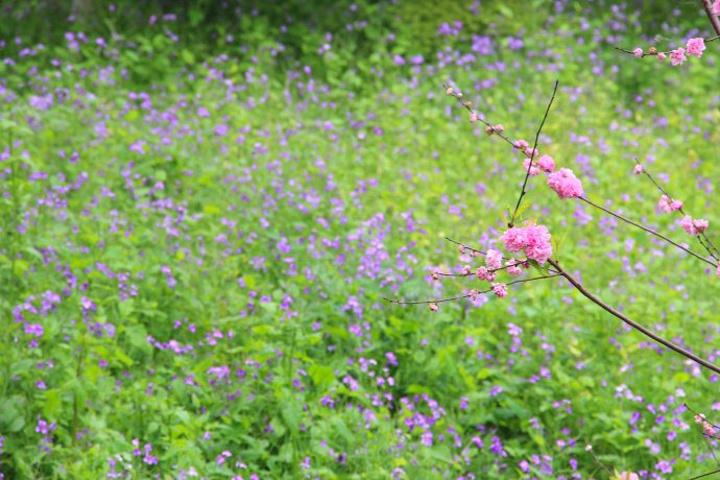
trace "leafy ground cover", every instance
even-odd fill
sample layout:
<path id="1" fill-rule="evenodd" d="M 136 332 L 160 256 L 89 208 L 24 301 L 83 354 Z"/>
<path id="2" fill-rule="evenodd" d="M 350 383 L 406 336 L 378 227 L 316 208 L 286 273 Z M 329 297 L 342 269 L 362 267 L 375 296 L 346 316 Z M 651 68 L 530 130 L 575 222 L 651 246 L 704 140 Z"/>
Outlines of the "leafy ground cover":
<path id="1" fill-rule="evenodd" d="M 562 280 L 518 286 L 505 298 L 444 305 L 439 311 L 388 304 L 383 297 L 421 299 L 461 292 L 473 279 L 439 283 L 430 277 L 434 268 L 457 269 L 467 262 L 445 236 L 487 249 L 501 235 L 524 175 L 521 155 L 487 135 L 445 94 L 442 83 L 453 82 L 489 118 L 517 138 L 533 136 L 556 78 L 560 81 L 557 99 L 540 140 L 543 150 L 581 175 L 588 198 L 684 239 L 676 218 L 656 213 L 657 190 L 631 172 L 637 160 L 652 168 L 663 185 L 715 225 L 719 148 L 718 44 L 710 44 L 702 59 L 678 67 L 620 54 L 612 46 L 635 47 L 645 32 L 670 48 L 710 30 L 697 8 L 671 17 L 655 32 L 646 32 L 640 13 L 621 3 L 587 11 L 567 2 L 543 3 L 542 29 L 524 29 L 511 11 L 484 10 L 479 1 L 433 26 L 433 56 L 373 23 L 371 4 L 349 10 L 351 28 L 378 27 L 370 52 L 363 57 L 332 35 L 323 35 L 324 44 L 301 44 L 318 57 L 313 65 L 294 62 L 267 24 L 241 41 L 227 34 L 214 55 L 180 42 L 173 17 L 161 18 L 146 33 L 100 37 L 74 32 L 61 44 L 41 46 L 7 38 L 0 84 L 2 135 L 0 189 L 2 193 L 0 411 L 0 472 L 7 478 L 607 478 L 615 471 L 635 471 L 643 478 L 683 478 L 713 470 L 714 459 L 685 402 L 713 418 L 718 379 L 638 336 L 578 295 Z M 523 220 L 537 219 L 552 228 L 558 259 L 610 304 L 713 361 L 718 356 L 715 271 L 575 201 L 561 202 L 540 182 L 531 183 Z M 471 30 L 480 18 L 486 30 Z"/>

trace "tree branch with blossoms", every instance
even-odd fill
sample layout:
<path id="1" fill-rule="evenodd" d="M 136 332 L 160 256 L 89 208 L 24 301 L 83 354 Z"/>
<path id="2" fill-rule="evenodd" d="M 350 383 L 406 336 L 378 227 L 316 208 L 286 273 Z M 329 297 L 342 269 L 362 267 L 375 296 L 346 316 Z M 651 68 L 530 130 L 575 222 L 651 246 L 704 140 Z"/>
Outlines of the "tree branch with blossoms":
<path id="1" fill-rule="evenodd" d="M 701 37 L 697 37 L 689 39 L 684 47 L 679 47 L 675 49 L 666 51 L 660 51 L 654 46 L 649 47 L 647 51 L 640 47 L 637 47 L 632 50 L 615 46 L 614 48 L 618 51 L 632 55 L 638 58 L 643 58 L 649 56 L 655 56 L 661 62 L 669 57 L 672 66 L 677 66 L 682 64 L 686 61 L 688 56 L 700 58 L 706 48 L 705 44 L 716 41 L 720 39 L 720 0 L 701 0 L 702 5 L 715 32 L 716 36 L 705 39 Z"/>
<path id="2" fill-rule="evenodd" d="M 695 234 L 699 242 L 708 253 L 714 260 L 718 261 L 720 253 L 710 238 L 706 235 L 705 230 L 709 222 L 703 219 L 693 219 L 684 209 L 684 205 L 682 201 L 674 198 L 668 191 L 659 184 L 645 166 L 637 163 L 632 171 L 637 175 L 643 175 L 648 178 L 661 194 L 657 207 L 661 212 L 666 213 L 677 212 L 684 216 L 680 222 L 681 227 L 689 234 Z"/>
<path id="3" fill-rule="evenodd" d="M 588 290 L 579 280 L 562 268 L 558 259 L 554 259 L 550 233 L 546 226 L 527 222 L 524 226 L 514 226 L 517 208 L 500 240 L 507 252 L 524 255 L 520 258 L 508 258 L 499 251 L 490 248 L 484 252 L 453 240 L 449 240 L 459 245 L 462 253 L 469 251 L 475 256 L 484 254 L 486 263 L 475 270 L 478 280 L 490 282 L 490 288 L 482 290 L 471 290 L 460 295 L 438 299 L 415 301 L 385 299 L 392 303 L 403 305 L 427 304 L 432 311 L 438 311 L 439 304 L 468 298 L 473 299 L 482 294 L 492 292 L 499 298 L 507 297 L 507 286 L 524 283 L 562 277 L 583 296 L 630 327 L 659 344 L 720 375 L 720 367 L 656 333 L 625 315 Z M 604 213 L 622 221 L 654 236 L 712 266 L 720 269 L 716 263 L 691 250 L 687 247 L 650 228 L 591 201 L 585 195 L 581 182 L 569 168 L 556 169 L 555 160 L 548 155 L 538 156 L 537 143 L 559 86 L 556 81 L 552 96 L 535 136 L 535 145 L 531 148 L 525 140 L 513 140 L 496 124 L 489 122 L 473 109 L 472 102 L 463 99 L 462 91 L 446 84 L 446 93 L 455 98 L 462 107 L 468 111 L 471 123 L 478 121 L 486 125 L 486 134 L 495 134 L 526 156 L 524 164 L 525 179 L 522 185 L 518 205 L 524 196 L 530 177 L 543 173 L 547 174 L 547 185 L 562 199 L 576 198 Z M 547 275 L 504 283 L 496 283 L 496 273 L 504 270 L 515 276 L 531 266 L 547 271 Z M 465 264 L 460 274 L 446 274 L 434 271 L 432 277 L 435 281 L 444 276 L 456 276 L 469 277 L 474 268 Z M 704 220 L 700 223 L 692 222 L 686 230 L 694 235 L 704 232 L 710 224 Z M 551 274 L 546 264 L 553 268 Z"/>

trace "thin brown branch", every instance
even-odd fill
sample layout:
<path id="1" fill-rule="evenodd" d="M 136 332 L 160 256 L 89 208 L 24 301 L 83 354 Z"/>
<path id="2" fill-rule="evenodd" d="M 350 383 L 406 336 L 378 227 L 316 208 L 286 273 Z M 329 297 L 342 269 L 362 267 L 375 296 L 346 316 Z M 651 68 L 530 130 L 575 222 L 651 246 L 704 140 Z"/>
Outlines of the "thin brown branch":
<path id="1" fill-rule="evenodd" d="M 383 297 L 383 300 L 393 304 L 404 305 L 418 305 L 444 303 L 459 300 L 473 296 L 489 293 L 493 291 L 491 287 L 490 289 L 479 291 L 472 291 L 468 293 L 452 297 L 419 301 L 407 301 Z M 560 273 L 553 273 L 555 274 L 546 275 L 524 279 L 516 280 L 511 282 L 505 283 L 507 287 L 520 284 L 536 281 L 554 278 L 563 275 Z"/>
<path id="2" fill-rule="evenodd" d="M 707 473 L 692 477 L 688 480 L 696 480 L 702 478 L 719 473 L 720 473 L 720 469 L 719 469 Z"/>
<path id="3" fill-rule="evenodd" d="M 585 288 L 580 282 L 571 275 L 562 269 L 557 261 L 550 259 L 547 261 L 564 277 L 584 296 L 604 310 L 621 320 L 632 328 L 636 330 L 660 344 L 712 371 L 716 373 L 720 373 L 720 368 L 709 361 L 702 358 L 674 343 L 660 336 L 629 318 L 603 301 Z"/>
<path id="4" fill-rule="evenodd" d="M 638 228 L 669 243 L 679 249 L 716 268 L 717 264 L 684 246 L 676 242 L 652 229 L 625 217 L 602 206 L 591 201 L 585 197 L 581 196 L 578 199 L 597 209 L 598 209 L 622 221 Z"/>
<path id="5" fill-rule="evenodd" d="M 526 189 L 533 163 L 534 158 L 537 153 L 537 148 L 540 135 L 547 119 L 552 105 L 554 101 L 559 84 L 559 80 L 556 80 L 553 89 L 552 95 L 548 104 L 541 122 L 536 132 L 533 148 L 531 151 L 530 159 L 519 197 L 518 198 L 516 205 L 507 227 L 512 228 L 522 201 L 527 192 Z"/>
<path id="6" fill-rule="evenodd" d="M 494 128 L 493 124 L 482 118 L 478 112 L 472 108 L 472 103 L 468 100 L 463 100 L 463 94 L 455 90 L 454 88 L 447 84 L 443 84 L 443 86 L 447 91 L 449 95 L 455 98 L 459 105 L 469 112 L 472 115 L 481 123 L 487 127 Z M 507 143 L 514 147 L 515 143 L 506 135 L 504 133 L 493 130 L 493 134 L 496 135 Z"/>

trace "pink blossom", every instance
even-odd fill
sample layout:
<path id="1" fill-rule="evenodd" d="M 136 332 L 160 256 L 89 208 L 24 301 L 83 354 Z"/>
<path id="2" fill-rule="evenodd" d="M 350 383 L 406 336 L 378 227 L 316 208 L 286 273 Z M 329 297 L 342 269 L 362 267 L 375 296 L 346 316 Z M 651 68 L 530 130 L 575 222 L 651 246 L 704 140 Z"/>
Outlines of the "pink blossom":
<path id="1" fill-rule="evenodd" d="M 486 254 L 486 265 L 489 269 L 496 270 L 502 266 L 502 261 L 503 257 L 501 252 L 493 249 L 489 249 Z"/>
<path id="2" fill-rule="evenodd" d="M 513 259 L 506 262 L 507 270 L 508 274 L 514 277 L 518 276 L 523 273 L 522 272 L 522 268 L 519 266 L 523 264 L 514 259 Z"/>
<path id="3" fill-rule="evenodd" d="M 663 52 L 659 52 L 657 55 L 658 60 L 662 62 L 663 61 L 667 58 L 667 55 Z"/>
<path id="4" fill-rule="evenodd" d="M 507 250 L 511 252 L 518 252 L 522 250 L 529 259 L 535 260 L 543 265 L 552 254 L 551 236 L 546 226 L 540 225 L 531 225 L 526 227 L 513 227 L 506 231 L 501 238 Z"/>
<path id="5" fill-rule="evenodd" d="M 517 252 L 523 250 L 525 243 L 525 229 L 523 228 L 513 227 L 506 231 L 501 238 L 503 242 L 506 249 L 511 252 Z"/>
<path id="6" fill-rule="evenodd" d="M 469 116 L 469 121 L 472 123 L 474 123 L 478 121 L 479 117 L 477 113 L 475 112 L 471 112 Z"/>
<path id="7" fill-rule="evenodd" d="M 720 16 L 720 0 L 714 0 L 714 1 L 711 6 L 711 12 L 715 15 L 716 15 Z"/>
<path id="8" fill-rule="evenodd" d="M 643 56 L 643 52 L 644 53 L 642 48 L 637 47 L 632 52 L 635 57 L 640 58 Z"/>
<path id="9" fill-rule="evenodd" d="M 523 163 L 523 171 L 527 173 L 532 176 L 535 176 L 539 174 L 540 170 L 536 165 L 537 162 L 533 162 L 533 166 L 530 166 L 530 159 L 526 158 Z M 529 173 L 528 171 L 529 168 Z"/>
<path id="10" fill-rule="evenodd" d="M 673 212 L 681 209 L 683 205 L 683 201 L 677 200 L 672 199 L 664 194 L 660 198 L 657 205 L 658 209 L 662 212 L 667 213 Z"/>
<path id="11" fill-rule="evenodd" d="M 497 124 L 493 126 L 493 128 L 494 132 L 499 133 L 505 132 L 504 131 L 504 126 L 501 124 Z"/>
<path id="12" fill-rule="evenodd" d="M 545 172 L 549 173 L 553 172 L 555 168 L 555 164 L 554 160 L 551 156 L 547 155 L 542 155 L 537 161 L 538 166 Z"/>
<path id="13" fill-rule="evenodd" d="M 524 150 L 529 147 L 529 145 L 527 141 L 521 139 L 514 141 L 513 146 L 514 148 L 520 150 Z"/>
<path id="14" fill-rule="evenodd" d="M 644 171 L 644 167 L 640 164 L 636 164 L 633 170 L 633 173 L 637 175 L 642 174 Z"/>
<path id="15" fill-rule="evenodd" d="M 533 158 L 538 156 L 538 152 L 537 148 L 532 148 L 528 146 L 524 150 L 524 154 L 529 158 Z"/>
<path id="16" fill-rule="evenodd" d="M 492 281 L 495 279 L 495 273 L 490 271 L 487 267 L 483 266 L 482 266 L 477 269 L 476 274 L 477 278 L 481 280 Z"/>
<path id="17" fill-rule="evenodd" d="M 582 196 L 584 192 L 581 183 L 570 169 L 563 168 L 548 176 L 548 185 L 557 193 L 560 198 L 573 198 Z"/>
<path id="18" fill-rule="evenodd" d="M 679 222 L 681 227 L 690 235 L 697 235 L 703 232 L 708 228 L 709 224 L 708 220 L 702 219 L 693 219 L 689 215 L 685 215 Z"/>
<path id="19" fill-rule="evenodd" d="M 618 480 L 640 480 L 640 478 L 637 473 L 631 472 L 621 472 L 618 477 Z"/>
<path id="20" fill-rule="evenodd" d="M 720 262 L 717 266 L 716 273 L 717 276 L 720 277 Z"/>
<path id="21" fill-rule="evenodd" d="M 688 55 L 693 56 L 700 58 L 702 56 L 703 52 L 706 48 L 703 38 L 697 37 L 699 38 L 692 38 L 688 40 L 686 47 L 688 47 L 686 51 Z"/>
<path id="22" fill-rule="evenodd" d="M 428 306 L 429 310 L 432 312 L 437 312 L 439 309 L 438 305 L 435 303 L 430 303 Z"/>
<path id="23" fill-rule="evenodd" d="M 507 287 L 505 284 L 501 283 L 493 283 L 492 286 L 492 290 L 495 295 L 500 298 L 507 296 Z"/>
<path id="24" fill-rule="evenodd" d="M 686 61 L 685 50 L 684 48 L 678 48 L 670 52 L 670 61 L 673 66 L 680 65 Z"/>

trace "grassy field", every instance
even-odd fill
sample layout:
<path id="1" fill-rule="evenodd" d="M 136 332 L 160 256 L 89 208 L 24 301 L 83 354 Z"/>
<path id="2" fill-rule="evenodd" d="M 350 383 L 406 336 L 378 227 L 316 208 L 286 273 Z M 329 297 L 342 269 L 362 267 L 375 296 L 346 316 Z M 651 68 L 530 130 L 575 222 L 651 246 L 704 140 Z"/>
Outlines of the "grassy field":
<path id="1" fill-rule="evenodd" d="M 444 82 L 457 86 L 491 123 L 502 123 L 509 138 L 533 139 L 557 78 L 561 85 L 538 145 L 579 176 L 588 198 L 699 248 L 677 224 L 678 217 L 657 213 L 658 190 L 632 168 L 642 162 L 693 215 L 709 219 L 711 239 L 718 221 L 715 184 L 720 173 L 720 95 L 717 88 L 720 45 L 710 42 L 704 56 L 677 67 L 616 52 L 612 46 L 646 46 L 639 33 L 660 34 L 657 45 L 675 48 L 691 36 L 709 36 L 708 20 L 692 8 L 656 32 L 643 31 L 638 14 L 621 7 L 589 12 L 560 2 L 538 21 L 543 27 L 526 29 L 504 13 L 463 10 L 463 25 L 432 26 L 437 55 L 420 55 L 381 29 L 379 44 L 363 57 L 329 37 L 314 66 L 291 62 L 272 31 L 241 42 L 227 37 L 217 53 L 174 44 L 175 24 L 169 20 L 133 37 L 71 37 L 56 46 L 15 45 L 0 69 L 1 187 L 0 295 L 0 469 L 5 479 L 192 478 L 358 478 L 377 479 L 612 478 L 612 472 L 634 471 L 642 478 L 688 478 L 714 469 L 710 446 L 683 403 L 712 417 L 720 407 L 716 376 L 647 340 L 578 295 L 563 279 L 511 287 L 507 297 L 445 303 L 434 314 L 425 306 L 392 305 L 384 297 L 418 300 L 455 295 L 482 283 L 473 277 L 433 282 L 430 272 L 478 264 L 444 237 L 484 248 L 498 246 L 524 177 L 521 156 L 497 137 L 490 137 L 445 93 Z M 555 257 L 599 296 L 634 319 L 712 361 L 718 354 L 717 278 L 712 268 L 575 200 L 559 200 L 540 177 L 532 177 L 520 219 L 545 224 L 553 234 Z M 472 31 L 473 17 L 491 24 L 486 31 Z M 372 12 L 363 6 L 352 21 L 363 22 Z"/>

